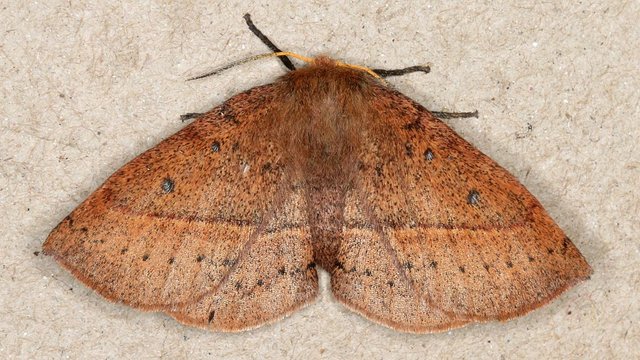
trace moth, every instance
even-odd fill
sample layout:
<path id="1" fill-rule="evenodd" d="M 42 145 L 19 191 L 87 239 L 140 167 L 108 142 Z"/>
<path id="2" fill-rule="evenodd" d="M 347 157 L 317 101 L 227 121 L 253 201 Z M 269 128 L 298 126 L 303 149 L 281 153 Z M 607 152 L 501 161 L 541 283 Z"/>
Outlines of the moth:
<path id="1" fill-rule="evenodd" d="M 331 290 L 336 299 L 350 309 L 378 323 L 401 331 L 422 333 L 447 330 L 475 322 L 512 319 L 541 306 L 592 274 L 585 258 L 521 182 L 438 120 L 447 113 L 434 113 L 390 87 L 381 77 L 428 69 L 415 67 L 389 72 L 348 65 L 324 56 L 308 59 L 308 66 L 297 69 L 245 16 L 249 26 L 292 70 L 272 83 L 242 92 L 204 114 L 189 114 L 195 121 L 122 167 L 59 224 L 48 237 L 42 248 L 78 279 L 109 300 L 121 302 L 141 310 L 165 312 L 182 323 L 217 331 L 241 331 L 275 321 L 314 301 L 318 293 L 317 267 L 325 269 L 331 275 Z"/>

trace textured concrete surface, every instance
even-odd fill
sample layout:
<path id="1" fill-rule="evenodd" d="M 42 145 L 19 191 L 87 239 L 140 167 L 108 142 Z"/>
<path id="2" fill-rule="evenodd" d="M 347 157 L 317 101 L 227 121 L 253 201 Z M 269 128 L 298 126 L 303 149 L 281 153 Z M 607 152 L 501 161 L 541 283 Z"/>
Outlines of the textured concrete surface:
<path id="1" fill-rule="evenodd" d="M 398 5 L 391 1 L 369 1 L 353 5 L 336 5 L 315 1 L 295 6 L 278 0 L 255 3 L 200 1 L 94 2 L 82 1 L 6 2 L 0 6 L 0 83 L 0 358 L 40 358 L 299 358 L 322 359 L 347 358 L 627 358 L 640 356 L 640 224 L 640 144 L 640 49 L 639 2 L 520 5 L 517 0 L 498 4 L 431 2 Z M 139 153 L 181 128 L 180 113 L 206 110 L 239 91 L 271 81 L 285 70 L 275 59 L 243 65 L 208 80 L 184 82 L 187 77 L 267 49 L 246 29 L 242 16 L 246 12 L 282 48 L 308 55 L 325 53 L 353 63 L 377 67 L 401 67 L 429 61 L 433 67 L 431 75 L 415 74 L 389 80 L 402 92 L 434 110 L 480 110 L 480 119 L 447 120 L 459 133 L 516 175 L 540 200 L 594 267 L 594 276 L 544 308 L 511 322 L 476 325 L 447 333 L 413 336 L 382 328 L 348 311 L 334 301 L 325 285 L 317 302 L 281 322 L 245 333 L 219 334 L 186 327 L 161 314 L 143 313 L 106 301 L 82 285 L 50 258 L 36 254 L 49 231 L 116 169 Z"/>

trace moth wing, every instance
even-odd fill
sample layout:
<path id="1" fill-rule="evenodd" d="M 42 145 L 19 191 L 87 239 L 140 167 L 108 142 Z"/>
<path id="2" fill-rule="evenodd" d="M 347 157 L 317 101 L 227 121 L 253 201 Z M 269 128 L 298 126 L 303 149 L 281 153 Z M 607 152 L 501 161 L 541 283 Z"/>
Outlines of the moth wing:
<path id="1" fill-rule="evenodd" d="M 314 261 L 306 220 L 304 199 L 287 175 L 287 168 L 280 160 L 280 148 L 256 135 L 267 123 L 266 115 L 274 106 L 274 88 L 268 85 L 237 95 L 122 167 L 54 229 L 42 248 L 88 286 L 110 300 L 122 302 L 141 309 L 167 312 L 181 321 L 208 328 L 233 331 L 257 326 L 278 319 L 311 301 L 317 293 L 317 275 L 314 268 L 306 266 Z"/>
<path id="2" fill-rule="evenodd" d="M 403 95 L 385 88 L 376 88 L 375 110 L 380 128 L 367 134 L 366 146 L 360 157 L 360 173 L 348 198 L 344 239 L 338 257 L 338 267 L 332 271 L 332 285 L 337 298 L 350 307 L 377 321 L 401 330 L 417 332 L 437 331 L 459 326 L 471 321 L 503 320 L 521 315 L 546 303 L 573 285 L 589 277 L 592 270 L 578 250 L 537 201 L 513 176 L 463 139 L 424 108 Z"/>
<path id="3" fill-rule="evenodd" d="M 347 222 L 337 253 L 337 260 L 331 272 L 331 289 L 336 299 L 352 310 L 376 322 L 402 331 L 413 332 L 427 332 L 442 331 L 462 326 L 469 321 L 432 306 L 424 295 L 416 290 L 402 268 L 384 233 L 370 220 L 369 205 L 363 202 L 364 198 L 359 193 L 354 191 L 347 196 L 346 201 L 345 218 Z"/>

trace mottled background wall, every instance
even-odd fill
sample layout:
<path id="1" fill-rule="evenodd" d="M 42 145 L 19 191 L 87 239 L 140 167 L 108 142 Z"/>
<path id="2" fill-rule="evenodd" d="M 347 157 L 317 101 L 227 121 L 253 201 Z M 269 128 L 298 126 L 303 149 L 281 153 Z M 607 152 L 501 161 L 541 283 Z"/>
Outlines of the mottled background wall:
<path id="1" fill-rule="evenodd" d="M 637 22 L 639 1 L 593 4 L 588 3 L 523 5 L 519 2 L 477 3 L 367 1 L 359 4 L 334 5 L 318 1 L 295 4 L 275 0 L 264 2 L 169 1 L 125 2 L 54 1 L 38 2 L 8 1 L 0 5 L 0 260 L 0 357 L 190 358 L 231 356 L 239 358 L 479 358 L 547 358 L 610 357 L 627 358 L 640 352 L 640 225 L 640 144 L 640 27 Z M 573 289 L 548 306 L 509 323 L 491 323 L 435 335 L 407 335 L 375 325 L 337 305 L 325 284 L 317 303 L 273 325 L 240 334 L 216 334 L 182 326 L 164 315 L 143 313 L 107 302 L 83 286 L 47 256 L 35 255 L 49 231 L 117 168 L 139 153 L 181 128 L 180 113 L 206 110 L 238 92 L 271 81 L 285 70 L 276 59 L 243 65 L 210 79 L 185 83 L 187 77 L 267 49 L 246 29 L 242 16 L 246 12 L 282 48 L 308 55 L 325 53 L 353 63 L 379 67 L 399 67 L 429 62 L 433 72 L 389 79 L 396 88 L 433 110 L 465 111 L 479 109 L 480 119 L 447 120 L 459 133 L 513 173 L 535 194 L 590 262 L 595 271 L 592 279 Z"/>

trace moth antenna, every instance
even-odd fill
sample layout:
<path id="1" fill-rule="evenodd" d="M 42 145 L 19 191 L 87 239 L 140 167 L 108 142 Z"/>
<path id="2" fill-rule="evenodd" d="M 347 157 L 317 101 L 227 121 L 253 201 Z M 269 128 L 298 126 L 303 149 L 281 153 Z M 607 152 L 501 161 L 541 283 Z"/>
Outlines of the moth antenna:
<path id="1" fill-rule="evenodd" d="M 187 79 L 189 81 L 204 78 L 210 76 L 215 75 L 238 65 L 253 61 L 276 56 L 277 57 L 291 57 L 311 64 L 314 60 L 313 58 L 307 57 L 291 52 L 283 51 L 285 52 L 278 52 L 261 54 L 252 56 L 239 60 L 233 62 L 207 73 Z M 373 70 L 367 67 L 358 65 L 345 63 L 340 61 L 335 61 L 336 65 L 365 72 L 372 76 L 385 82 L 381 76 Z"/>
<path id="2" fill-rule="evenodd" d="M 239 65 L 245 64 L 245 63 L 266 58 L 275 57 L 280 57 L 280 58 L 289 56 L 300 60 L 309 63 L 313 62 L 313 58 L 306 57 L 295 53 L 289 52 L 274 52 L 272 53 L 266 53 L 252 56 L 232 62 L 210 72 L 187 79 L 189 81 L 203 78 L 218 74 L 224 71 Z M 356 65 L 350 65 L 348 66 L 356 68 Z"/>
<path id="3" fill-rule="evenodd" d="M 249 13 L 247 13 L 242 17 L 245 19 L 246 23 L 250 30 L 255 35 L 271 50 L 275 53 L 283 52 L 277 47 L 272 41 L 257 28 L 252 21 Z M 287 56 L 279 57 L 281 61 L 284 65 L 286 67 L 291 71 L 296 70 L 296 68 Z"/>
<path id="4" fill-rule="evenodd" d="M 426 65 L 418 65 L 416 66 L 412 66 L 400 69 L 370 69 L 382 78 L 394 76 L 399 76 L 404 75 L 410 73 L 417 72 L 430 73 L 430 66 Z"/>

